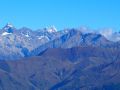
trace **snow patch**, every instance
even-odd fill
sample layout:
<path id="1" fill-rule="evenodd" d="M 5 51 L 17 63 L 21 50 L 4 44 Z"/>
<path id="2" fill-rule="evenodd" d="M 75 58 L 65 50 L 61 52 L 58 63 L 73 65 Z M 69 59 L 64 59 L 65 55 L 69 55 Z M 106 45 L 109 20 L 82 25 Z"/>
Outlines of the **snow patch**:
<path id="1" fill-rule="evenodd" d="M 29 37 L 31 37 L 27 34 L 24 36 Z"/>
<path id="2" fill-rule="evenodd" d="M 40 40 L 44 38 L 46 38 L 48 40 L 50 39 L 46 36 L 38 36 L 39 41 Z"/>
<path id="3" fill-rule="evenodd" d="M 13 33 L 3 32 L 2 35 L 3 36 L 8 35 Z"/>

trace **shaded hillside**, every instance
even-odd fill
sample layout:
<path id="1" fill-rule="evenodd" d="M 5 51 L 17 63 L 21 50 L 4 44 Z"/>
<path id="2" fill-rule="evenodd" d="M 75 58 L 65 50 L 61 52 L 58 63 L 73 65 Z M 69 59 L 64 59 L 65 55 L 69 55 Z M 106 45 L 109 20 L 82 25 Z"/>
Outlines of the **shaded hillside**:
<path id="1" fill-rule="evenodd" d="M 108 49 L 104 48 L 92 47 L 88 46 L 90 47 L 77 47 L 69 49 L 63 49 L 59 48 L 53 49 L 48 49 L 42 53 L 39 54 L 39 56 L 27 58 L 23 58 L 22 60 L 4 61 L 0 61 L 0 90 L 10 90 L 8 89 L 15 90 L 86 90 L 84 89 L 91 90 L 100 90 L 102 89 L 109 90 L 109 88 L 112 88 L 112 90 L 120 89 L 120 55 L 119 57 L 120 50 L 118 49 L 112 49 L 114 48 Z"/>

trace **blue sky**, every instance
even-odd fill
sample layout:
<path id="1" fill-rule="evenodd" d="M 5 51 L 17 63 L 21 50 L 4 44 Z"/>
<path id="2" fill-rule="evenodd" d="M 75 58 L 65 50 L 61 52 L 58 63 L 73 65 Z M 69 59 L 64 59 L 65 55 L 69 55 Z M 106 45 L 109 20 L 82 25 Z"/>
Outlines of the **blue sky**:
<path id="1" fill-rule="evenodd" d="M 105 28 L 109 27 L 114 29 L 116 30 L 120 30 L 120 0 L 0 0 L 0 28 L 2 28 L 7 22 L 11 22 L 12 24 L 18 28 L 25 26 L 26 26 L 33 29 L 43 28 L 44 27 L 53 25 L 57 27 L 59 30 L 65 28 L 69 27 L 70 28 L 75 27 L 85 26 L 89 27 L 93 29 Z"/>

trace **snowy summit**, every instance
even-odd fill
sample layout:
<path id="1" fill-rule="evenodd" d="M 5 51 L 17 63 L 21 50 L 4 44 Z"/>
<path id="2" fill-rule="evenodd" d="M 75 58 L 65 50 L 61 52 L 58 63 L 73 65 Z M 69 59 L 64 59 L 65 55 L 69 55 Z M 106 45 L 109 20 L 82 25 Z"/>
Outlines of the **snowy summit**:
<path id="1" fill-rule="evenodd" d="M 10 23 L 7 23 L 5 27 L 3 28 L 4 30 L 15 27 Z"/>
<path id="2" fill-rule="evenodd" d="M 57 30 L 55 26 L 54 25 L 52 26 L 49 28 L 48 27 L 48 32 L 52 33 L 57 32 Z"/>

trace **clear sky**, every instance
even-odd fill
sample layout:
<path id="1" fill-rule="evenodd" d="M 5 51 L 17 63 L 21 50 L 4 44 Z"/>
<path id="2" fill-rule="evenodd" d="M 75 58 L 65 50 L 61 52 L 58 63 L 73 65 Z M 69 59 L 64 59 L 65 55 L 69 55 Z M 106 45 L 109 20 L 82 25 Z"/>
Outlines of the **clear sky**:
<path id="1" fill-rule="evenodd" d="M 34 29 L 42 28 L 44 27 L 53 25 L 57 27 L 55 28 L 61 29 L 69 27 L 70 28 L 75 27 L 86 26 L 95 29 L 103 28 L 107 28 L 108 27 L 113 28 L 116 30 L 120 30 L 120 0 L 0 0 L 0 28 L 4 26 L 7 22 L 11 22 L 12 24 L 18 28 L 25 26 Z"/>

